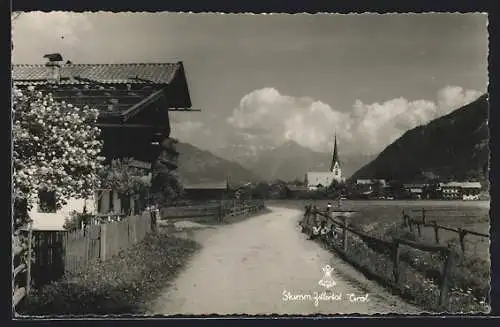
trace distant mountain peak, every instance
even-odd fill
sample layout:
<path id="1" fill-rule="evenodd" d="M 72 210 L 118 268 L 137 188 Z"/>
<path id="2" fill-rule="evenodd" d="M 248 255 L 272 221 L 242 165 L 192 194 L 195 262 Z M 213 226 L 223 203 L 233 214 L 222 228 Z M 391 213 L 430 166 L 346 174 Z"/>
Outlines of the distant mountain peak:
<path id="1" fill-rule="evenodd" d="M 291 147 L 295 146 L 304 147 L 297 142 L 297 141 L 290 139 L 288 139 L 279 146 L 284 147 Z"/>

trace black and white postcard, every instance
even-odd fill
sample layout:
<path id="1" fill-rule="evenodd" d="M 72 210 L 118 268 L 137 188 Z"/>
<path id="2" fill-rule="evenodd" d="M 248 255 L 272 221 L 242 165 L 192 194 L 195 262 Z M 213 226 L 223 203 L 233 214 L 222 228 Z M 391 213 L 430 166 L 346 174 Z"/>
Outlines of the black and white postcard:
<path id="1" fill-rule="evenodd" d="M 487 13 L 353 14 L 248 14 L 145 12 L 32 12 L 12 12 L 12 77 L 13 253 L 12 280 L 13 311 L 17 317 L 121 315 L 151 316 L 194 315 L 302 315 L 490 313 L 490 222 L 488 58 L 488 17 Z"/>

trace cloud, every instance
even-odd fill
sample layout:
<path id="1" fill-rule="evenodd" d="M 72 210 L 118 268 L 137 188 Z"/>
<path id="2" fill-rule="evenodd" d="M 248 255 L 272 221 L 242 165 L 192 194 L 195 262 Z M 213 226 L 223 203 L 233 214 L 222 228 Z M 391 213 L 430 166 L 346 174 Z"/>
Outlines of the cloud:
<path id="1" fill-rule="evenodd" d="M 302 145 L 321 151 L 329 151 L 332 146 L 334 133 L 336 133 L 344 153 L 376 153 L 380 151 L 399 137 L 407 130 L 426 123 L 476 99 L 481 93 L 473 90 L 468 90 L 455 86 L 448 86 L 437 92 L 437 101 L 425 100 L 419 100 L 411 101 L 401 97 L 378 103 L 365 104 L 360 100 L 356 100 L 350 112 L 341 112 L 320 101 L 309 98 L 299 98 L 281 94 L 275 88 L 265 88 L 254 91 L 244 96 L 227 121 L 231 126 L 240 131 L 245 130 L 246 138 L 252 140 L 253 145 L 276 145 L 288 140 L 293 140 Z M 251 136 L 247 135 L 253 128 L 265 131 Z"/>
<path id="2" fill-rule="evenodd" d="M 241 100 L 239 105 L 227 120 L 228 123 L 238 129 L 242 129 L 248 132 L 254 129 L 259 129 L 261 133 L 253 136 L 254 142 L 266 143 L 270 145 L 277 145 L 288 139 L 300 141 L 302 145 L 313 147 L 329 141 L 333 134 L 333 127 L 346 120 L 346 114 L 334 111 L 325 103 L 308 98 L 299 98 L 283 95 L 273 88 L 264 88 L 245 95 Z"/>
<path id="3" fill-rule="evenodd" d="M 51 52 L 67 52 L 81 44 L 81 36 L 86 33 L 93 30 L 93 25 L 85 13 L 59 12 L 27 12 L 21 14 L 13 21 L 12 28 L 15 55 L 21 56 L 15 58 L 22 62 L 27 62 L 40 61 L 43 54 Z"/>
<path id="4" fill-rule="evenodd" d="M 446 86 L 446 87 L 438 91 L 438 101 L 439 105 L 443 110 L 447 110 L 451 111 L 463 105 L 471 102 L 478 98 L 481 94 L 480 92 L 473 90 L 465 90 L 461 87 L 457 86 Z"/>
<path id="5" fill-rule="evenodd" d="M 171 137 L 178 139 L 180 141 L 192 141 L 193 139 L 197 139 L 201 136 L 207 134 L 210 130 L 206 128 L 202 122 L 198 121 L 186 121 L 182 122 L 171 122 Z"/>

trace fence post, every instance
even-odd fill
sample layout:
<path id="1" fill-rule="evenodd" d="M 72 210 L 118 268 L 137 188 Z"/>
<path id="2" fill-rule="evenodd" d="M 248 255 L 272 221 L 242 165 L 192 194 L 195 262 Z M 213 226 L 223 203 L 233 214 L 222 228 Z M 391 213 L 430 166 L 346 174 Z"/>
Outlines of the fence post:
<path id="1" fill-rule="evenodd" d="M 222 223 L 223 222 L 224 210 L 223 206 L 223 202 L 222 201 L 219 203 L 218 210 L 218 217 L 219 215 L 218 219 L 219 223 Z"/>
<path id="2" fill-rule="evenodd" d="M 402 211 L 403 227 L 407 227 L 408 223 L 407 222 L 407 218 L 406 214 L 404 210 L 402 210 Z"/>
<path id="3" fill-rule="evenodd" d="M 413 233 L 413 231 L 412 220 L 410 219 L 408 219 L 408 224 L 410 232 Z"/>
<path id="4" fill-rule="evenodd" d="M 416 226 L 417 224 L 418 236 L 421 237 L 421 224 L 417 222 Z"/>
<path id="5" fill-rule="evenodd" d="M 345 254 L 347 251 L 347 232 L 348 222 L 346 217 L 343 217 L 343 249 Z"/>
<path id="6" fill-rule="evenodd" d="M 394 241 L 393 239 L 393 265 L 394 263 L 393 271 L 394 281 L 397 288 L 399 289 L 400 281 L 400 252 L 399 241 L 395 239 Z"/>
<path id="7" fill-rule="evenodd" d="M 439 244 L 440 243 L 439 234 L 439 228 L 436 221 L 433 221 L 435 238 L 436 244 Z"/>
<path id="8" fill-rule="evenodd" d="M 453 261 L 453 253 L 451 248 L 448 248 L 448 250 L 446 254 L 446 259 L 445 259 L 443 271 L 441 279 L 440 293 L 439 306 L 440 306 L 442 310 L 446 311 L 447 305 L 448 307 L 449 298 L 448 289 L 449 275 L 451 270 L 451 266 Z"/>
<path id="9" fill-rule="evenodd" d="M 132 221 L 128 218 L 126 219 L 127 231 L 127 241 L 126 247 L 128 250 L 128 248 L 132 243 L 131 222 Z"/>
<path id="10" fill-rule="evenodd" d="M 31 271 L 32 251 L 32 228 L 31 224 L 30 224 L 28 232 L 28 245 L 27 260 L 26 264 L 27 268 L 26 279 L 26 296 L 29 296 L 31 285 Z"/>
<path id="11" fill-rule="evenodd" d="M 462 254 L 465 254 L 465 241 L 464 239 L 467 233 L 466 231 L 461 228 L 458 229 L 459 233 L 459 237 L 460 245 L 462 252 Z"/>
<path id="12" fill-rule="evenodd" d="M 107 248 L 106 244 L 107 238 L 107 224 L 100 224 L 100 259 L 101 261 L 105 261 L 107 257 L 107 252 L 106 254 Z"/>
<path id="13" fill-rule="evenodd" d="M 422 224 L 424 224 L 425 226 L 426 222 L 425 209 L 423 207 L 422 212 Z"/>

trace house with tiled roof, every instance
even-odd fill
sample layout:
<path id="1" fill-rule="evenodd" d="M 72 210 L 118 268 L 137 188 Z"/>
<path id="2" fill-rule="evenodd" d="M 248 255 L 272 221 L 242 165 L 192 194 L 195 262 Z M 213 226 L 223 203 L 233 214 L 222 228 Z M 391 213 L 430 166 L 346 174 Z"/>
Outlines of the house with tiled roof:
<path id="1" fill-rule="evenodd" d="M 194 183 L 186 183 L 183 185 L 184 191 L 184 198 L 188 200 L 198 201 L 221 200 L 228 199 L 229 197 L 230 187 L 228 181 L 222 182 L 214 182 Z"/>
<path id="2" fill-rule="evenodd" d="M 183 63 L 132 63 L 110 64 L 76 64 L 69 61 L 65 62 L 60 54 L 50 54 L 43 56 L 48 59 L 47 64 L 21 64 L 12 66 L 12 79 L 15 86 L 22 89 L 30 86 L 42 92 L 51 93 L 55 100 L 64 101 L 78 107 L 88 105 L 99 110 L 98 126 L 101 130 L 101 137 L 103 141 L 103 155 L 108 163 L 111 159 L 132 158 L 138 166 L 147 169 L 157 160 L 163 151 L 162 162 L 175 170 L 178 154 L 175 149 L 175 141 L 170 139 L 170 126 L 169 111 L 199 111 L 191 108 L 191 101 Z M 122 209 L 116 193 L 110 191 L 106 194 L 100 194 L 99 201 L 107 202 L 106 206 L 93 204 L 94 208 L 99 207 L 119 213 Z M 53 212 L 52 223 L 61 226 L 61 221 L 69 209 L 81 209 L 84 204 L 81 200 L 70 201 L 69 208 L 63 209 L 61 214 Z"/>

